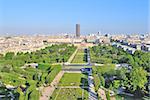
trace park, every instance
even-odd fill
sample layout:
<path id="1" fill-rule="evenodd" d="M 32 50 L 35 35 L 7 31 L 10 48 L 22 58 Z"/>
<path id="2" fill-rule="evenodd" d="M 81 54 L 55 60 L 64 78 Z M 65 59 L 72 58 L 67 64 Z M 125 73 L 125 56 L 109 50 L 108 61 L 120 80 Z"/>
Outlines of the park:
<path id="1" fill-rule="evenodd" d="M 20 100 L 28 100 L 26 99 L 35 100 L 70 100 L 88 100 L 89 98 L 92 100 L 104 99 L 110 100 L 115 98 L 115 100 L 119 100 L 122 98 L 128 99 L 139 98 L 147 98 L 148 93 L 148 86 L 147 81 L 148 83 L 149 61 L 150 53 L 146 52 L 137 51 L 132 55 L 122 50 L 112 46 L 107 46 L 103 45 L 88 47 L 77 47 L 73 45 L 69 44 L 55 44 L 47 47 L 43 49 L 32 52 L 28 52 L 24 53 L 20 52 L 16 53 L 12 52 L 9 52 L 4 55 L 1 54 L 0 58 L 0 79 L 2 83 L 1 89 L 3 92 L 2 96 L 10 93 L 10 90 L 13 95 L 11 96 Z M 89 73 L 86 69 L 90 69 Z M 130 85 L 127 83 L 129 81 Z"/>

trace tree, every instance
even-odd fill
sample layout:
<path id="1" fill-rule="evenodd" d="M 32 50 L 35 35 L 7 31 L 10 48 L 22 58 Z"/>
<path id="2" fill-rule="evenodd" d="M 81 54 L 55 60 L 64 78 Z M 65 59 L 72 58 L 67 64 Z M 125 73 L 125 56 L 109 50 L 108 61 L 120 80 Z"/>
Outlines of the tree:
<path id="1" fill-rule="evenodd" d="M 58 63 L 59 62 L 59 58 L 56 58 L 56 62 Z"/>
<path id="2" fill-rule="evenodd" d="M 101 83 L 101 84 L 104 88 L 105 86 L 105 80 L 103 76 L 101 75 L 99 76 Z"/>
<path id="3" fill-rule="evenodd" d="M 95 89 L 97 92 L 100 86 L 100 81 L 101 83 L 99 76 L 96 74 L 94 74 L 94 79 Z"/>
<path id="4" fill-rule="evenodd" d="M 126 55 L 122 56 L 121 56 L 119 60 L 119 63 L 127 63 L 129 60 Z"/>
<path id="5" fill-rule="evenodd" d="M 7 60 L 11 60 L 15 54 L 13 53 L 15 52 L 7 52 L 5 56 L 6 61 Z"/>
<path id="6" fill-rule="evenodd" d="M 149 52 L 135 51 L 134 56 L 133 54 L 135 62 L 137 62 L 137 65 L 142 67 L 146 70 L 148 71 L 146 72 L 150 72 L 150 52 Z"/>
<path id="7" fill-rule="evenodd" d="M 114 80 L 113 83 L 113 87 L 116 89 L 118 89 L 120 85 L 120 81 L 118 80 Z"/>
<path id="8" fill-rule="evenodd" d="M 65 60 L 66 59 L 62 58 L 62 62 L 65 62 Z"/>
<path id="9" fill-rule="evenodd" d="M 143 86 L 147 83 L 147 79 L 146 75 L 147 77 L 147 73 L 144 69 L 143 71 L 143 68 L 139 67 L 135 68 L 133 68 L 130 74 L 131 79 L 130 77 L 131 83 L 132 88 L 133 86 L 133 91 L 134 91 L 139 88 L 143 90 L 145 87 Z"/>
<path id="10" fill-rule="evenodd" d="M 10 65 L 4 65 L 4 67 L 0 70 L 3 72 L 7 72 L 8 73 L 12 70 L 12 66 Z"/>
<path id="11" fill-rule="evenodd" d="M 105 91 L 107 100 L 110 100 L 110 92 L 109 91 Z"/>
<path id="12" fill-rule="evenodd" d="M 19 86 L 16 91 L 19 93 L 19 100 L 25 100 L 25 98 L 24 93 L 23 93 L 21 88 Z"/>
<path id="13" fill-rule="evenodd" d="M 129 60 L 128 63 L 132 65 L 136 64 L 135 63 L 134 59 L 132 55 L 127 55 Z"/>
<path id="14" fill-rule="evenodd" d="M 3 54 L 0 54 L 0 58 L 3 58 Z"/>
<path id="15" fill-rule="evenodd" d="M 116 74 L 119 79 L 124 80 L 125 80 L 127 71 L 128 70 L 124 68 L 120 68 L 122 69 L 116 70 Z"/>

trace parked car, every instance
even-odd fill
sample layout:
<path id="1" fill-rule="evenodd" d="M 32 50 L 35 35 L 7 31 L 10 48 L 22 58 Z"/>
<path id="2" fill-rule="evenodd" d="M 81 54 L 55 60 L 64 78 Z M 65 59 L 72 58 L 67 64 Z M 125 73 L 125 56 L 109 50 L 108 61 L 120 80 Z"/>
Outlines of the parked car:
<path id="1" fill-rule="evenodd" d="M 91 71 L 91 68 L 83 68 L 80 70 L 84 73 L 87 73 Z"/>

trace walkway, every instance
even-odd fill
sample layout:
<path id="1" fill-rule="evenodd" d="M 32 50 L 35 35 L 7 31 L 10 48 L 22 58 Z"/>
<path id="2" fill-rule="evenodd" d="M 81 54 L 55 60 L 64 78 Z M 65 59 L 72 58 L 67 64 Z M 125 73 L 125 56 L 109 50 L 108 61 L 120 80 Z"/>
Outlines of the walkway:
<path id="1" fill-rule="evenodd" d="M 107 100 L 105 92 L 103 89 L 99 88 L 98 93 L 102 100 Z"/>
<path id="2" fill-rule="evenodd" d="M 98 100 L 97 93 L 95 92 L 95 88 L 93 79 L 94 79 L 92 75 L 92 69 L 90 72 L 89 70 L 88 77 L 89 91 L 89 100 Z M 91 50 L 87 49 L 87 58 L 89 66 L 91 65 L 90 55 L 90 51 Z"/>
<path id="3" fill-rule="evenodd" d="M 66 73 L 81 73 L 81 71 L 79 70 L 62 70 Z"/>
<path id="4" fill-rule="evenodd" d="M 88 48 L 87 50 L 87 60 L 88 62 L 84 64 L 72 64 L 68 63 L 63 65 L 63 69 L 61 70 L 64 70 L 58 73 L 58 74 L 53 81 L 50 86 L 44 88 L 44 91 L 42 91 L 43 96 L 40 97 L 40 100 L 49 100 L 49 98 L 52 94 L 55 89 L 55 88 L 59 82 L 64 73 L 81 73 L 81 70 L 79 69 L 84 68 L 88 66 L 88 68 L 91 68 L 92 66 L 90 59 L 90 52 Z M 89 100 L 98 100 L 97 93 L 95 91 L 94 83 L 92 74 L 92 69 L 88 74 L 88 82 L 89 86 L 84 87 L 83 85 L 83 87 L 77 86 L 58 86 L 58 88 L 88 88 L 89 92 L 88 90 L 89 94 Z M 72 55 L 72 56 L 69 61 L 70 63 L 73 57 L 77 51 Z"/>
<path id="5" fill-rule="evenodd" d="M 71 63 L 74 58 L 74 57 L 76 54 L 78 50 L 78 47 L 68 60 L 68 61 L 66 62 Z"/>
<path id="6" fill-rule="evenodd" d="M 89 74 L 88 78 L 89 90 L 89 100 L 98 100 L 97 93 L 95 92 L 95 88 L 93 78 L 94 77 L 90 75 L 92 75 L 92 70 Z"/>
<path id="7" fill-rule="evenodd" d="M 42 97 L 41 95 L 40 100 L 49 100 L 50 95 L 51 96 L 55 89 L 55 87 L 59 82 L 64 73 L 63 71 L 60 71 L 51 83 L 50 86 L 46 87 L 45 86 L 42 92 Z"/>
<path id="8" fill-rule="evenodd" d="M 62 88 L 60 89 L 65 88 L 81 88 L 80 86 L 59 86 L 56 88 Z M 83 86 L 82 88 L 89 88 L 88 87 L 88 86 Z"/>

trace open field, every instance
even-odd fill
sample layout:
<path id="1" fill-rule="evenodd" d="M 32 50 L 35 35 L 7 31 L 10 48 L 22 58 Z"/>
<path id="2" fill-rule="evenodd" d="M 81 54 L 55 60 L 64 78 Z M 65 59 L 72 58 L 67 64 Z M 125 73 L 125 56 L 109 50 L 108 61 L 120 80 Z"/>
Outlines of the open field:
<path id="1" fill-rule="evenodd" d="M 55 90 L 53 94 L 50 99 L 51 100 L 82 100 L 80 99 L 84 100 L 88 100 L 88 91 L 80 88 L 59 88 L 55 89 Z M 85 99 L 82 99 L 83 98 Z"/>
<path id="2" fill-rule="evenodd" d="M 82 86 L 84 82 L 84 86 L 87 86 L 87 77 L 88 79 L 87 75 L 79 73 L 66 73 L 62 76 L 62 80 L 61 78 L 59 85 L 58 83 L 58 86 Z"/>
<path id="3" fill-rule="evenodd" d="M 59 83 L 57 88 L 55 90 L 50 98 L 50 100 L 79 100 L 77 99 L 87 100 L 88 98 L 88 93 L 87 89 L 88 84 L 87 80 L 88 76 L 86 74 L 76 73 L 65 73 L 62 77 L 62 78 Z M 86 88 L 83 88 L 84 85 Z"/>
<path id="4" fill-rule="evenodd" d="M 84 59 L 84 54 L 85 56 L 84 49 L 78 49 L 78 50 L 74 58 L 71 63 L 86 63 L 86 61 Z"/>

